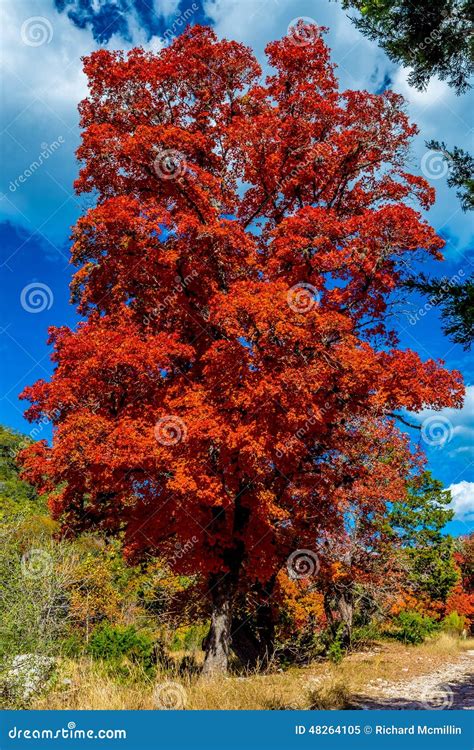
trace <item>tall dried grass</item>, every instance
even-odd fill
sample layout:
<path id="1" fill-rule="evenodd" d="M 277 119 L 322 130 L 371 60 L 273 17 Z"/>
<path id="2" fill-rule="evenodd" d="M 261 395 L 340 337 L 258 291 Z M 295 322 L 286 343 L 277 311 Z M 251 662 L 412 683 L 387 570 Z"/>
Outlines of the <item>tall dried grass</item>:
<path id="1" fill-rule="evenodd" d="M 379 678 L 396 682 L 403 672 L 404 679 L 427 673 L 448 661 L 455 661 L 464 650 L 474 649 L 474 639 L 463 640 L 446 634 L 442 634 L 420 646 L 410 647 L 397 643 L 386 642 L 375 645 L 373 651 L 353 653 L 337 665 L 323 661 L 306 667 L 265 674 L 221 677 L 201 682 L 195 672 L 181 674 L 179 668 L 162 673 L 152 680 L 137 668 L 129 667 L 125 674 L 122 669 L 88 659 L 63 662 L 54 685 L 48 693 L 37 699 L 31 707 L 37 709 L 77 710 L 96 709 L 125 710 L 152 710 L 167 707 L 207 710 L 214 709 L 264 709 L 271 710 L 294 709 L 330 709 L 351 707 L 351 696 L 362 693 L 367 684 Z"/>

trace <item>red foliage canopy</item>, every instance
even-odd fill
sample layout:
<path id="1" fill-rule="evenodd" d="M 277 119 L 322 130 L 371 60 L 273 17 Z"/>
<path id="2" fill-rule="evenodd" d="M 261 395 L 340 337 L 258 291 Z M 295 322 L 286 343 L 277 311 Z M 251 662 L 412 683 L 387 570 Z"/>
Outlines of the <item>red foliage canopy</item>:
<path id="1" fill-rule="evenodd" d="M 404 261 L 424 252 L 438 258 L 443 242 L 409 202 L 430 206 L 434 193 L 425 181 L 404 171 L 405 153 L 416 128 L 407 121 L 401 97 L 393 93 L 339 92 L 327 48 L 319 35 L 312 45 L 296 45 L 291 35 L 266 47 L 272 74 L 264 81 L 252 52 L 237 42 L 218 41 L 211 29 L 194 26 L 157 55 L 136 48 L 128 54 L 99 50 L 84 60 L 91 94 L 81 105 L 83 137 L 78 154 L 84 165 L 76 184 L 78 192 L 92 192 L 98 202 L 75 225 L 72 256 L 78 267 L 72 291 L 86 320 L 75 329 L 51 330 L 56 370 L 50 382 L 40 381 L 23 393 L 33 403 L 27 414 L 32 421 L 49 415 L 54 423 L 53 446 L 39 442 L 23 453 L 26 476 L 51 496 L 51 507 L 69 529 L 97 526 L 124 534 L 129 553 L 172 554 L 178 569 L 205 575 L 228 574 L 242 588 L 274 576 L 295 546 L 311 547 L 320 531 L 338 523 L 348 499 L 374 505 L 403 496 L 409 450 L 390 417 L 397 410 L 461 405 L 462 379 L 433 361 L 422 362 L 416 352 L 400 349 L 387 321 L 387 301 L 403 277 Z"/>

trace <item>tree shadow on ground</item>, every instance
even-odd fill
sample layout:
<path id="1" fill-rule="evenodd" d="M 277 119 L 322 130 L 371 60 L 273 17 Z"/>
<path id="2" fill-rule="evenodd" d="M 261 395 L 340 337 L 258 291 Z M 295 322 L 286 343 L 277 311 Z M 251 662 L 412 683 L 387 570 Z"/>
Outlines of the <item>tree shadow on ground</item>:
<path id="1" fill-rule="evenodd" d="M 359 695 L 351 696 L 351 708 L 357 710 L 452 710 L 474 710 L 474 673 L 465 675 L 461 680 L 454 680 L 435 686 L 428 685 L 423 696 L 419 695 L 415 701 L 412 697 L 401 696 L 397 697 L 378 697 Z"/>

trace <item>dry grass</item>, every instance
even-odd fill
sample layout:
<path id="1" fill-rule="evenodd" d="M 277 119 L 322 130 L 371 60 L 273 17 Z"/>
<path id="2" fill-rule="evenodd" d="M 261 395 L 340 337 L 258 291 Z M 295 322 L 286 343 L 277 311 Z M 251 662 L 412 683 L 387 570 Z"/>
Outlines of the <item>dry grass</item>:
<path id="1" fill-rule="evenodd" d="M 333 676 L 331 680 L 326 680 L 322 685 L 309 690 L 308 695 L 308 707 L 312 710 L 341 710 L 351 708 L 351 693 L 347 685 L 339 678 Z"/>
<path id="2" fill-rule="evenodd" d="M 260 675 L 250 675 L 245 677 L 231 676 L 201 682 L 195 675 L 163 674 L 154 682 L 138 671 L 125 676 L 114 672 L 99 662 L 86 659 L 79 661 L 64 661 L 54 687 L 31 707 L 37 709 L 60 709 L 78 710 L 93 709 L 132 710 L 155 709 L 163 706 L 193 709 L 307 709 L 348 708 L 351 704 L 351 695 L 363 693 L 366 685 L 378 678 L 395 682 L 431 672 L 439 666 L 456 660 L 462 651 L 474 648 L 474 639 L 460 640 L 448 635 L 442 635 L 416 647 L 409 647 L 393 642 L 385 642 L 375 645 L 372 651 L 354 653 L 348 656 L 338 665 L 322 662 L 306 667 Z"/>

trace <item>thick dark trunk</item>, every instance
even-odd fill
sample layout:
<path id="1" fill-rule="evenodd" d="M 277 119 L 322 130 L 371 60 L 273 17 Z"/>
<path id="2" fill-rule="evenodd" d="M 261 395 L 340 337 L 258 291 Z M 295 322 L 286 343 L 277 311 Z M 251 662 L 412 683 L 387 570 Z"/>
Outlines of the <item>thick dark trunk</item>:
<path id="1" fill-rule="evenodd" d="M 205 655 L 202 676 L 206 678 L 212 675 L 225 673 L 227 671 L 231 641 L 231 626 L 236 593 L 245 550 L 243 541 L 240 537 L 248 521 L 250 513 L 249 509 L 243 505 L 245 486 L 241 483 L 235 502 L 233 524 L 233 531 L 234 544 L 224 551 L 223 558 L 223 563 L 228 572 L 223 575 L 215 574 L 209 579 L 209 592 L 211 596 L 212 604 L 210 630 L 203 644 Z M 218 523 L 224 521 L 220 513 L 215 516 L 214 522 Z"/>
<path id="2" fill-rule="evenodd" d="M 259 661 L 260 655 L 260 645 L 254 633 L 250 624 L 238 617 L 234 617 L 232 621 L 232 627 L 231 644 L 232 650 L 238 658 L 241 664 L 247 669 L 255 669 Z"/>
<path id="3" fill-rule="evenodd" d="M 246 669 L 253 670 L 265 668 L 273 656 L 275 631 L 271 607 L 266 604 L 259 607 L 254 618 L 234 617 L 232 623 L 231 648 Z"/>
<path id="4" fill-rule="evenodd" d="M 324 600 L 323 598 L 324 605 L 324 609 L 328 626 L 332 634 L 334 635 L 336 630 L 335 625 L 332 609 L 331 602 L 331 594 L 328 590 L 324 594 Z"/>
<path id="5" fill-rule="evenodd" d="M 225 575 L 221 580 L 213 578 L 210 583 L 210 592 L 212 600 L 212 607 L 210 629 L 203 644 L 205 651 L 205 658 L 202 673 L 202 677 L 209 677 L 218 674 L 227 673 L 231 634 L 233 588 Z"/>
<path id="6" fill-rule="evenodd" d="M 324 596 L 324 608 L 328 625 L 334 638 L 339 633 L 339 640 L 344 647 L 350 647 L 352 639 L 353 619 L 354 602 L 353 604 L 353 592 L 351 586 L 335 586 L 332 591 L 327 591 Z M 334 604 L 337 611 L 337 615 L 335 618 L 333 613 L 332 604 Z"/>
<path id="7" fill-rule="evenodd" d="M 351 645 L 352 638 L 353 618 L 353 593 L 350 588 L 346 588 L 343 590 L 338 592 L 337 597 L 337 607 L 343 624 L 343 628 L 341 636 L 341 642 L 343 646 L 348 647 Z"/>

